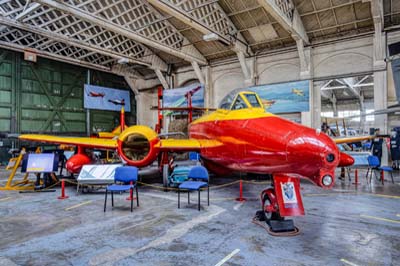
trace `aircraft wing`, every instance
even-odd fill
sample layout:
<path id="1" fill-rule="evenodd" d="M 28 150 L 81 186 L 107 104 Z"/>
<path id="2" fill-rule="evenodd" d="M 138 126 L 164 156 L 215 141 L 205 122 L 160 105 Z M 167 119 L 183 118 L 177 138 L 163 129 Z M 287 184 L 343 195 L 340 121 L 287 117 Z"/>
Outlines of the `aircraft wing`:
<path id="1" fill-rule="evenodd" d="M 56 136 L 36 134 L 24 134 L 19 136 L 19 139 L 40 142 L 44 143 L 63 144 L 73 145 L 87 147 L 91 148 L 116 149 L 118 145 L 117 144 L 117 140 L 113 139 L 92 138 L 88 137 L 74 137 Z"/>
<path id="2" fill-rule="evenodd" d="M 208 148 L 220 146 L 222 145 L 222 143 L 216 140 L 186 139 L 161 139 L 159 143 L 155 146 L 161 150 L 166 151 L 199 151 L 204 148 Z"/>
<path id="3" fill-rule="evenodd" d="M 372 136 L 373 135 L 369 136 L 361 136 L 345 137 L 341 137 L 333 138 L 336 144 L 350 143 L 354 142 L 358 142 L 366 140 L 370 140 L 376 138 L 376 136 Z"/>

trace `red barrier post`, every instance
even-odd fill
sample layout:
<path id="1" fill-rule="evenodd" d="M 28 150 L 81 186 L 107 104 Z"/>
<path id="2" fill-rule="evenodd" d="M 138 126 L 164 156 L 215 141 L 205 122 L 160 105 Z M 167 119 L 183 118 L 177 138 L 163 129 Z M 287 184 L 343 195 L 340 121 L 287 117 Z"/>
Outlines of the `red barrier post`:
<path id="1" fill-rule="evenodd" d="M 356 186 L 361 183 L 358 182 L 358 169 L 355 169 L 355 182 L 353 184 Z"/>
<path id="2" fill-rule="evenodd" d="M 134 199 L 133 194 L 133 190 L 134 189 L 130 190 L 130 196 L 125 199 L 128 200 L 128 201 L 136 199 L 136 196 Z M 133 186 L 133 181 L 132 182 L 131 180 L 130 185 Z"/>
<path id="3" fill-rule="evenodd" d="M 243 184 L 242 180 L 240 180 L 239 187 L 239 198 L 236 198 L 236 202 L 237 201 L 243 202 L 241 201 L 246 201 L 246 198 L 243 197 Z"/>
<path id="4" fill-rule="evenodd" d="M 66 199 L 70 197 L 66 195 L 65 194 L 65 181 L 66 180 L 62 179 L 61 184 L 61 196 L 58 197 L 58 199 Z"/>

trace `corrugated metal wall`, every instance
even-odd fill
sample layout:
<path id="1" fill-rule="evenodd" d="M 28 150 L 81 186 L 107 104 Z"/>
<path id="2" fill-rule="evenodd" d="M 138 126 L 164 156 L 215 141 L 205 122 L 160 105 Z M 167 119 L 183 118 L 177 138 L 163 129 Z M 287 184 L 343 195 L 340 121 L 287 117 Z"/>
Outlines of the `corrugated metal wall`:
<path id="1" fill-rule="evenodd" d="M 61 134 L 86 135 L 86 111 L 83 107 L 83 88 L 87 80 L 87 69 L 65 63 L 39 58 L 35 64 L 23 60 L 23 54 L 11 51 L 0 49 L 0 133 L 29 133 L 38 132 L 52 134 Z M 119 113 L 110 111 L 90 110 L 90 127 L 92 132 L 99 131 L 111 131 L 119 122 Z M 121 89 L 130 90 L 123 77 L 118 76 L 103 72 L 90 70 L 90 84 Z M 131 113 L 126 114 L 127 125 L 136 124 L 136 104 L 134 95 L 131 91 Z M 9 148 L 12 140 L 0 139 L 3 148 L 0 152 L 0 163 L 1 161 L 1 153 L 4 153 L 4 149 Z"/>

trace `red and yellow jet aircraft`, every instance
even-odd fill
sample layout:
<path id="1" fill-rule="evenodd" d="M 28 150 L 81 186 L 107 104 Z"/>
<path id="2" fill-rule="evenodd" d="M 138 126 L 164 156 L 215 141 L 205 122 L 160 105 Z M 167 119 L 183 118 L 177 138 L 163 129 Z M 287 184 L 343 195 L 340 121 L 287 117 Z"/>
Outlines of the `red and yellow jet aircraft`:
<path id="1" fill-rule="evenodd" d="M 78 172 L 83 165 L 89 163 L 90 159 L 84 152 L 84 148 L 92 148 L 116 150 L 122 159 L 129 165 L 140 167 L 144 167 L 156 160 L 159 153 L 175 151 L 198 151 L 206 167 L 212 172 L 219 174 L 223 174 L 234 171 L 262 174 L 270 174 L 274 176 L 285 176 L 297 181 L 301 178 L 308 179 L 317 186 L 327 189 L 334 185 L 335 177 L 335 168 L 351 165 L 354 161 L 352 157 L 339 151 L 336 144 L 351 141 L 367 139 L 371 137 L 339 139 L 334 140 L 318 129 L 313 129 L 284 119 L 265 111 L 261 100 L 256 93 L 244 90 L 235 90 L 228 94 L 222 101 L 219 109 L 192 122 L 189 127 L 189 139 L 160 139 L 157 133 L 147 126 L 137 125 L 129 127 L 122 126 L 120 135 L 111 139 L 80 137 L 66 137 L 42 135 L 20 135 L 20 139 L 24 140 L 75 145 L 79 147 L 78 152 L 68 160 L 66 167 L 70 172 Z M 271 188 L 262 195 L 265 213 L 274 213 L 286 215 L 279 209 L 275 189 Z M 305 211 L 301 211 L 290 215 L 302 215 Z"/>

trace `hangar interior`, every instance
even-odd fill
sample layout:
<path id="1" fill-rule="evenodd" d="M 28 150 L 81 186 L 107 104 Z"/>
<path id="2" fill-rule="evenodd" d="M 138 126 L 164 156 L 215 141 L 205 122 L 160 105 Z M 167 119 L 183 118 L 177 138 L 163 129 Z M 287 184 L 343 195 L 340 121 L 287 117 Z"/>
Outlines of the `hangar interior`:
<path id="1" fill-rule="evenodd" d="M 123 135 L 124 125 L 142 125 L 154 130 L 160 129 L 159 136 L 188 130 L 189 111 L 162 117 L 160 109 L 160 89 L 163 93 L 200 84 L 203 88 L 203 108 L 217 108 L 226 95 L 236 89 L 258 89 L 305 81 L 306 89 L 291 88 L 293 94 L 303 97 L 307 90 L 307 107 L 299 111 L 279 112 L 279 116 L 311 128 L 319 134 L 324 122 L 336 131 L 335 137 L 367 136 L 377 128 L 381 135 L 379 165 L 399 166 L 390 145 L 390 134 L 396 128 L 400 129 L 400 69 L 395 63 L 400 53 L 400 1 L 392 0 L 1 0 L 0 7 L 0 232 L 4 237 L 0 242 L 0 265 L 150 265 L 211 265 L 372 265 L 400 265 L 399 219 L 400 175 L 395 168 L 388 173 L 382 170 L 368 183 L 369 166 L 362 169 L 338 167 L 331 178 L 337 181 L 324 187 L 325 168 L 320 167 L 321 180 L 301 183 L 307 215 L 294 218 L 302 233 L 292 238 L 273 238 L 250 222 L 259 206 L 259 193 L 266 184 L 260 166 L 252 176 L 248 171 L 237 171 L 229 177 L 211 178 L 211 206 L 201 206 L 203 213 L 194 213 L 197 208 L 175 209 L 176 192 L 153 189 L 165 185 L 156 165 L 166 158 L 154 156 L 152 177 L 140 177 L 141 206 L 131 214 L 122 207 L 102 213 L 103 193 L 77 193 L 71 182 L 66 190 L 72 196 L 69 200 L 57 201 L 52 193 L 25 194 L 7 190 L 9 175 L 22 181 L 23 173 L 6 169 L 12 157 L 17 158 L 23 148 L 36 146 L 44 138 L 37 137 L 35 142 L 17 139 L 22 134 L 44 134 L 57 136 L 88 137 L 120 127 L 119 134 Z M 85 108 L 86 85 L 118 89 L 128 94 L 130 109 L 123 115 L 118 111 Z M 147 143 L 127 148 L 145 151 L 127 156 L 147 159 L 152 150 L 146 148 L 153 133 L 146 132 L 136 138 Z M 242 199 L 242 179 L 244 184 L 245 203 L 234 202 L 239 186 Z M 209 259 L 202 257 L 202 247 L 208 243 L 214 251 L 207 251 Z M 99 147 L 117 150 L 117 146 L 106 140 Z M 116 106 L 128 105 L 117 99 L 109 99 Z M 332 159 L 337 166 L 342 163 L 336 154 Z M 223 156 L 240 151 L 221 150 Z M 93 98 L 102 99 L 105 94 L 91 94 Z M 32 211 L 31 222 L 23 215 Z M 171 151 L 179 150 L 171 140 Z M 57 195 L 61 189 L 58 181 L 55 187 Z M 323 191 L 310 183 L 332 190 Z M 117 200 L 118 205 L 127 205 L 124 200 Z M 267 148 L 261 152 L 280 152 Z M 233 182 L 234 186 L 218 189 Z M 113 234 L 98 235 L 107 230 Z M 328 249 L 326 257 L 319 252 Z"/>

